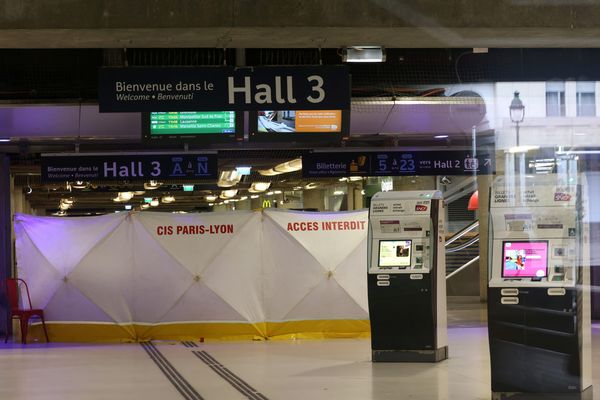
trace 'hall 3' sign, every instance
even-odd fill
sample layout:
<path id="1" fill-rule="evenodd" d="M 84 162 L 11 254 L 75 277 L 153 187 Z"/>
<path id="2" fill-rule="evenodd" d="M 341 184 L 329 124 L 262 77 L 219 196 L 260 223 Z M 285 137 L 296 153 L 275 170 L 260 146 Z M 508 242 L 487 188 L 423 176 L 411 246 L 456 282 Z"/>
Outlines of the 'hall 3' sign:
<path id="1" fill-rule="evenodd" d="M 42 182 L 83 181 L 140 181 L 170 179 L 215 179 L 217 175 L 217 155 L 212 153 L 155 154 L 151 153 L 143 154 L 138 153 L 128 154 L 103 154 L 83 155 L 79 154 L 65 155 L 42 154 Z"/>
<path id="2" fill-rule="evenodd" d="M 294 110 L 309 110 L 350 109 L 350 82 L 349 71 L 346 66 L 294 66 L 290 67 L 139 67 L 101 68 L 99 72 L 99 107 L 101 112 L 199 111 Z"/>

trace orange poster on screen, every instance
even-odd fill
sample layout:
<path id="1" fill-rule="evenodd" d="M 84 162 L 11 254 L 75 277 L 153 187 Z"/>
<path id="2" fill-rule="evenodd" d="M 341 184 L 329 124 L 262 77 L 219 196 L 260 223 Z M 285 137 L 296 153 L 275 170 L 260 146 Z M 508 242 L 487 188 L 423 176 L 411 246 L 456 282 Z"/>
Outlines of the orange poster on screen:
<path id="1" fill-rule="evenodd" d="M 341 110 L 298 110 L 296 113 L 296 132 L 341 132 L 342 114 Z"/>

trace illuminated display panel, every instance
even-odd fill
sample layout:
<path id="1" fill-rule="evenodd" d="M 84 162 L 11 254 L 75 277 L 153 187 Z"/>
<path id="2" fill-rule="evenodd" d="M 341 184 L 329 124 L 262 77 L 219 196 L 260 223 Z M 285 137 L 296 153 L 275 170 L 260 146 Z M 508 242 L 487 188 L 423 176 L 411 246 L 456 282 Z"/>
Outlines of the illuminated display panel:
<path id="1" fill-rule="evenodd" d="M 338 142 L 348 135 L 349 117 L 349 112 L 342 110 L 265 110 L 250 113 L 250 140 L 263 141 L 315 141 Z"/>
<path id="2" fill-rule="evenodd" d="M 409 267 L 411 264 L 411 254 L 412 240 L 379 240 L 379 267 Z"/>
<path id="3" fill-rule="evenodd" d="M 506 241 L 501 245 L 503 246 L 502 257 L 502 277 L 507 278 L 542 278 L 547 276 L 548 268 L 548 241 Z"/>
<path id="4" fill-rule="evenodd" d="M 143 139 L 151 141 L 173 140 L 177 141 L 198 140 L 226 141 L 235 140 L 237 135 L 244 135 L 241 131 L 243 125 L 240 120 L 242 113 L 237 113 L 234 111 L 180 111 L 176 112 L 158 112 L 144 113 L 142 116 L 142 129 Z"/>

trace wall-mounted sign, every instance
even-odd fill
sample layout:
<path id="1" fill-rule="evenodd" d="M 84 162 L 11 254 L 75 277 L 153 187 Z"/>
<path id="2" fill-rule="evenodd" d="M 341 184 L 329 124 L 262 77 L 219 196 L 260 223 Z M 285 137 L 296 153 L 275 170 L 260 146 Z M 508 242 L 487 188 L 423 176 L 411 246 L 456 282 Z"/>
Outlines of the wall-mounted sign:
<path id="1" fill-rule="evenodd" d="M 327 110 L 350 109 L 350 86 L 349 71 L 346 66 L 293 66 L 288 67 L 251 67 L 245 68 L 223 67 L 109 67 L 99 69 L 99 112 L 207 111 L 222 110 L 244 111 L 249 110 L 305 110 L 314 109 Z"/>
<path id="2" fill-rule="evenodd" d="M 42 182 L 91 181 L 143 181 L 169 179 L 216 179 L 218 168 L 216 154 L 198 153 L 168 154 L 138 153 L 131 154 L 92 154 L 88 155 L 78 154 L 63 155 L 43 154 L 41 160 L 42 169 L 41 174 Z"/>
<path id="3" fill-rule="evenodd" d="M 394 152 L 385 151 L 381 152 L 315 152 L 305 154 L 302 159 L 303 166 L 302 171 L 303 177 L 311 178 L 318 177 L 343 177 L 355 175 L 362 176 L 447 175 L 493 174 L 495 170 L 493 153 L 478 153 L 474 158 L 470 152 L 464 151 L 400 151 Z"/>

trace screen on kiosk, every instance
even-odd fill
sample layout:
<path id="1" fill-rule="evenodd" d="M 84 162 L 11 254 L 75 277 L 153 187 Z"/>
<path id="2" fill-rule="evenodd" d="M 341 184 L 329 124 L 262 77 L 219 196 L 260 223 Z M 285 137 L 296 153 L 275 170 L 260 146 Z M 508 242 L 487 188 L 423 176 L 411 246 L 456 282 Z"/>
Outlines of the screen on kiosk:
<path id="1" fill-rule="evenodd" d="M 507 241 L 503 243 L 503 262 L 502 277 L 520 277 L 541 278 L 547 276 L 548 241 Z"/>
<path id="2" fill-rule="evenodd" d="M 412 240 L 385 240 L 379 242 L 379 267 L 407 267 L 411 265 L 411 248 Z"/>

